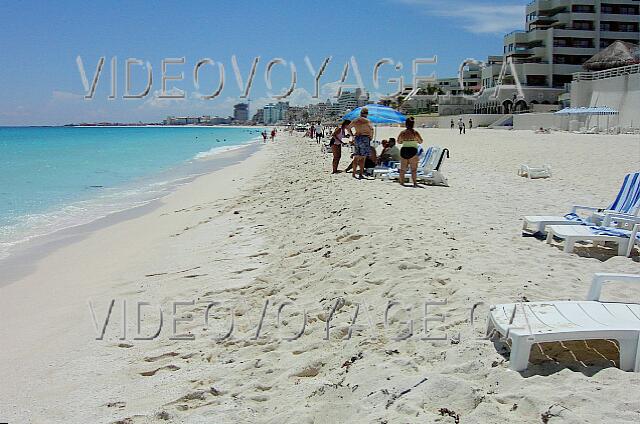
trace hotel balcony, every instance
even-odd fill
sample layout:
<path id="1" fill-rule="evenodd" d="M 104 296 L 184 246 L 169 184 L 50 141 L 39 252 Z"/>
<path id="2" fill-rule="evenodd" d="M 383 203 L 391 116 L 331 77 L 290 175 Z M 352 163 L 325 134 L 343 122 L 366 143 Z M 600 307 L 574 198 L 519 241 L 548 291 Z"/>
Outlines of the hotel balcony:
<path id="1" fill-rule="evenodd" d="M 629 23 L 633 23 L 638 22 L 640 18 L 638 15 L 624 14 L 601 14 L 600 21 L 622 22 Z"/>
<path id="2" fill-rule="evenodd" d="M 567 29 L 556 29 L 554 32 L 554 36 L 558 37 L 575 38 L 594 38 L 594 30 L 589 30 Z"/>
<path id="3" fill-rule="evenodd" d="M 519 43 L 525 43 L 529 40 L 527 32 L 521 30 L 517 30 L 507 34 L 504 37 L 504 43 L 505 45 Z"/>

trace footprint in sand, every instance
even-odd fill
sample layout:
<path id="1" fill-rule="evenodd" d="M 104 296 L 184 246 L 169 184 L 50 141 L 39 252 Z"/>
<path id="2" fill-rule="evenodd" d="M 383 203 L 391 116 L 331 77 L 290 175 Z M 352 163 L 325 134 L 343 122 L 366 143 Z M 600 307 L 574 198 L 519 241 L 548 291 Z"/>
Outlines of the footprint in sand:
<path id="1" fill-rule="evenodd" d="M 346 236 L 342 236 L 337 238 L 336 241 L 339 242 L 346 242 L 355 241 L 360 239 L 364 236 L 363 235 L 357 234 L 351 234 L 353 235 Z"/>
<path id="2" fill-rule="evenodd" d="M 173 365 L 168 365 L 156 369 L 154 370 L 143 372 L 140 373 L 141 376 L 150 377 L 148 376 L 153 376 L 158 372 L 162 370 L 175 371 L 180 369 L 180 367 Z"/>
<path id="3" fill-rule="evenodd" d="M 318 362 L 316 362 L 303 366 L 290 375 L 296 377 L 304 377 L 308 378 L 311 377 L 315 377 L 319 374 L 322 364 Z"/>
<path id="4" fill-rule="evenodd" d="M 167 404 L 168 405 L 176 405 L 176 409 L 180 411 L 186 411 L 190 409 L 195 409 L 206 405 L 210 405 L 219 402 L 216 400 L 212 399 L 212 395 L 214 398 L 223 394 L 224 393 L 213 387 L 208 390 L 199 390 L 187 394 Z"/>
<path id="5" fill-rule="evenodd" d="M 175 352 L 169 352 L 158 356 L 152 357 L 148 357 L 144 358 L 144 361 L 147 362 L 154 362 L 163 359 L 167 358 L 172 357 L 178 356 L 179 354 Z"/>
<path id="6" fill-rule="evenodd" d="M 257 268 L 248 268 L 241 270 L 237 271 L 233 271 L 234 274 L 241 274 L 241 273 L 253 271 L 259 269 Z"/>

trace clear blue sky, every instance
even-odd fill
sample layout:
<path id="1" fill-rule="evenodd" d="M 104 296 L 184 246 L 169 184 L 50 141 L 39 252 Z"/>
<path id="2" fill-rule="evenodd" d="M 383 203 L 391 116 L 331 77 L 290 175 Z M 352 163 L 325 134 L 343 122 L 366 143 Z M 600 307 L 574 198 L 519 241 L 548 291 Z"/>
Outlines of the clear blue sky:
<path id="1" fill-rule="evenodd" d="M 411 59 L 437 55 L 439 64 L 423 68 L 427 74 L 435 70 L 438 77 L 454 76 L 461 61 L 466 58 L 485 59 L 488 54 L 501 54 L 503 34 L 524 26 L 524 0 L 394 0 L 308 1 L 304 0 L 238 1 L 88 1 L 71 0 L 56 2 L 44 1 L 3 1 L 0 31 L 0 125 L 60 124 L 85 121 L 157 121 L 169 114 L 196 114 L 229 115 L 240 94 L 231 63 L 231 55 L 236 54 L 245 80 L 253 57 L 261 56 L 252 93 L 252 110 L 268 101 L 264 75 L 266 63 L 276 56 L 294 62 L 298 72 L 297 88 L 292 103 L 305 103 L 313 89 L 313 80 L 304 62 L 304 57 L 309 56 L 315 68 L 327 56 L 333 57 L 320 84 L 336 82 L 348 57 L 356 56 L 365 87 L 373 92 L 372 79 L 373 65 L 380 58 L 390 58 L 405 65 L 403 71 L 407 83 L 411 77 Z M 224 63 L 226 75 L 225 88 L 219 98 L 208 101 L 197 98 L 192 76 L 195 63 L 204 57 Z M 122 100 L 124 89 L 124 60 L 136 57 L 152 64 L 154 81 L 150 96 L 142 100 Z M 169 73 L 184 73 L 185 80 L 169 84 L 186 92 L 188 99 L 181 101 L 162 101 L 153 96 L 160 89 L 161 59 L 185 56 L 186 65 L 171 67 Z M 82 57 L 90 80 L 100 55 L 108 58 L 93 101 L 83 100 L 84 89 L 76 63 L 78 54 Z M 108 101 L 110 82 L 109 61 L 114 55 L 118 58 L 118 99 Z M 288 85 L 289 75 L 281 67 L 275 67 L 273 75 L 274 92 Z M 200 92 L 210 92 L 217 84 L 217 73 L 206 67 Z M 400 74 L 387 67 L 381 75 L 382 81 Z M 134 92 L 142 87 L 141 78 L 134 77 Z M 383 84 L 378 91 L 385 93 L 394 90 Z M 134 76 L 145 72 L 140 68 L 134 68 Z M 346 82 L 356 83 L 351 72 Z"/>

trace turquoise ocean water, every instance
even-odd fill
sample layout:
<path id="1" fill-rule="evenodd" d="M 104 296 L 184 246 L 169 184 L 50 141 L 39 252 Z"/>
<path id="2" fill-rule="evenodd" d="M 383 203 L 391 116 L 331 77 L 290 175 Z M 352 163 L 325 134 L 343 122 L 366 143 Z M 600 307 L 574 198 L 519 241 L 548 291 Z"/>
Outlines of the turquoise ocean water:
<path id="1" fill-rule="evenodd" d="M 31 128 L 0 127 L 0 259 L 6 256 L 11 247 L 20 242 L 61 229 L 90 222 L 108 214 L 144 204 L 165 194 L 173 187 L 207 170 L 207 161 L 221 152 L 239 148 L 259 139 L 261 129 L 204 127 L 57 127 Z"/>

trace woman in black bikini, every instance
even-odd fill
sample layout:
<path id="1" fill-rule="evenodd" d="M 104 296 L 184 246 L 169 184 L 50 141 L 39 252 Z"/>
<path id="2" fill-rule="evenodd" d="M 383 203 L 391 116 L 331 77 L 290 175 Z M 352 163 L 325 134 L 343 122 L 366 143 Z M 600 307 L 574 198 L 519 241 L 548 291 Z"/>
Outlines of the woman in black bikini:
<path id="1" fill-rule="evenodd" d="M 411 166 L 411 171 L 413 186 L 417 188 L 417 177 L 418 153 L 418 144 L 422 144 L 423 140 L 418 132 L 414 130 L 415 122 L 414 117 L 409 117 L 405 122 L 406 129 L 401 132 L 396 142 L 402 146 L 400 152 L 401 157 L 400 166 L 399 183 L 404 186 L 404 177 L 408 166 Z"/>

